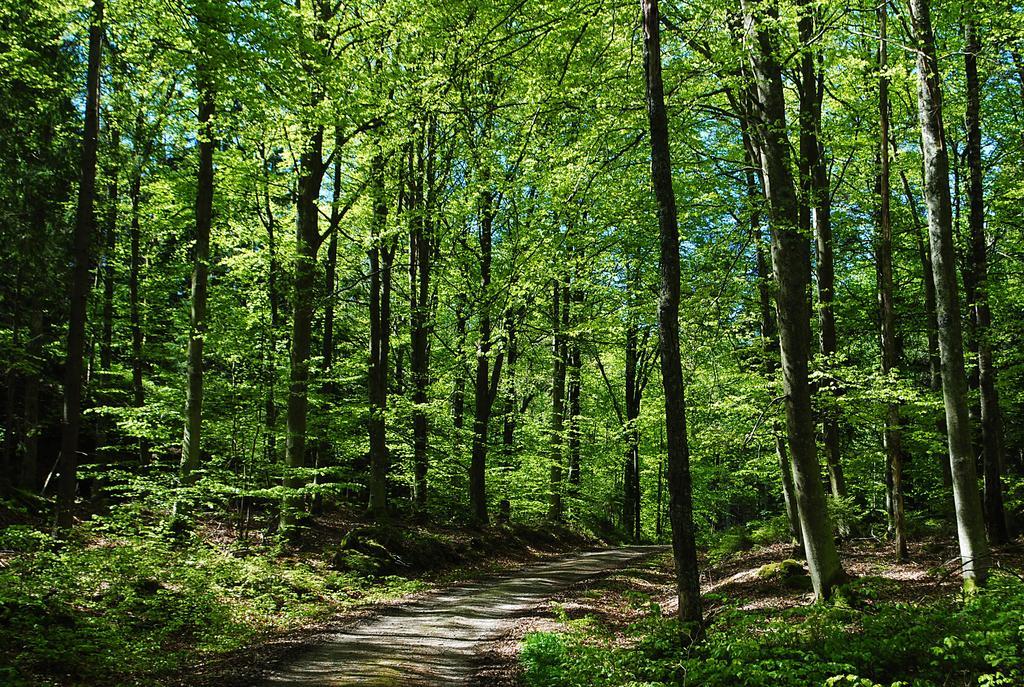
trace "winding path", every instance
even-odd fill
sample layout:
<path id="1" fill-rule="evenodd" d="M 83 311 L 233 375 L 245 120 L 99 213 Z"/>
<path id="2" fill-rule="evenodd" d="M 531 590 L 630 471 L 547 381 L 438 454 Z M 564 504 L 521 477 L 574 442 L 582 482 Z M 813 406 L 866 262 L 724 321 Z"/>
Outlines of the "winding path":
<path id="1" fill-rule="evenodd" d="M 263 683 L 264 687 L 330 687 L 352 685 L 387 687 L 468 685 L 478 667 L 479 654 L 501 635 L 508 624 L 571 585 L 591 577 L 623 567 L 648 555 L 665 549 L 661 547 L 630 547 L 572 554 L 532 566 L 491 581 L 460 586 L 391 610 L 384 615 L 362 622 L 326 637 L 271 673 Z"/>

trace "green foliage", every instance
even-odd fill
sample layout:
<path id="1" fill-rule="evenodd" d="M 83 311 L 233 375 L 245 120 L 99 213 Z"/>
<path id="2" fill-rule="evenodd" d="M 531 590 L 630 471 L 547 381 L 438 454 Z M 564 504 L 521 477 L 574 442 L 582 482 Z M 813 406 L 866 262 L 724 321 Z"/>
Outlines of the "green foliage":
<path id="1" fill-rule="evenodd" d="M 134 684 L 139 680 L 151 685 L 201 656 L 215 655 L 245 646 L 270 631 L 286 629 L 324 618 L 358 599 L 370 600 L 413 591 L 423 586 L 400 577 L 372 577 L 334 569 L 318 558 L 276 557 L 271 550 L 226 550 L 194 538 L 170 540 L 158 532 L 120 532 L 108 525 L 78 530 L 73 541 L 60 542 L 30 528 L 14 526 L 0 530 L 0 550 L 4 551 L 0 576 L 0 669 L 3 683 L 12 686 L 73 683 Z"/>
<path id="2" fill-rule="evenodd" d="M 655 611 L 631 627 L 629 647 L 603 640 L 599 631 L 533 635 L 523 645 L 527 685 L 542 687 L 616 687 L 627 684 L 775 687 L 839 686 L 848 687 L 937 687 L 950 684 L 1006 685 L 1021 684 L 1024 673 L 1024 582 L 1012 576 L 998 574 L 987 588 L 966 597 L 917 604 L 878 602 L 880 580 L 865 577 L 845 590 L 846 601 L 787 611 L 776 617 L 729 607 L 717 614 L 703 641 L 684 650 L 677 622 Z"/>

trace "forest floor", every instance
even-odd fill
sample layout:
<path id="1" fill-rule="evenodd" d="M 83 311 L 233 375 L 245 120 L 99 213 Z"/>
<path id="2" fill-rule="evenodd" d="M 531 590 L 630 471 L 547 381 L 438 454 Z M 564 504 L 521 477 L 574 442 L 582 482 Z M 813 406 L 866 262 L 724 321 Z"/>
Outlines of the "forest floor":
<path id="1" fill-rule="evenodd" d="M 637 642 L 637 630 L 652 614 L 670 616 L 677 610 L 674 568 L 670 553 L 637 560 L 605 576 L 588 578 L 562 591 L 505 627 L 505 632 L 487 648 L 473 683 L 482 687 L 519 687 L 523 682 L 522 646 L 530 636 L 548 633 L 576 635 L 584 641 L 627 649 Z M 794 550 L 789 545 L 775 544 L 735 554 L 722 562 L 702 564 L 702 590 L 706 625 L 713 625 L 719 616 L 738 611 L 754 617 L 784 617 L 787 610 L 808 607 L 814 601 L 805 565 L 774 573 L 781 561 L 790 561 Z M 896 603 L 923 604 L 954 596 L 961 588 L 955 545 L 933 541 L 911 544 L 909 561 L 897 564 L 890 546 L 882 546 L 872 539 L 849 542 L 841 550 L 845 570 L 869 592 L 857 602 L 865 604 L 864 612 Z M 1024 570 L 1024 544 L 1015 544 L 996 550 L 996 564 L 1008 570 Z"/>

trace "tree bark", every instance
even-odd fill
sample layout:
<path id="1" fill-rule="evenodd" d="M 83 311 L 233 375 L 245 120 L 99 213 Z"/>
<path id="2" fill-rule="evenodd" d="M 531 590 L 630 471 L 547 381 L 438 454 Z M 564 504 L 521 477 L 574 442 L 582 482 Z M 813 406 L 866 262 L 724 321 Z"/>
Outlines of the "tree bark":
<path id="1" fill-rule="evenodd" d="M 911 12 L 917 48 L 918 106 L 922 137 L 926 202 L 928 209 L 930 247 L 936 292 L 940 357 L 949 450 L 962 568 L 966 587 L 985 584 L 991 560 L 985 533 L 971 442 L 961 320 L 952 229 L 952 207 L 949 184 L 949 162 L 942 116 L 942 100 L 934 37 L 931 22 L 929 0 L 911 0 Z"/>
<path id="2" fill-rule="evenodd" d="M 427 132 L 419 138 L 416 172 L 416 202 L 418 210 L 411 224 L 409 249 L 410 351 L 411 380 L 413 388 L 413 437 L 414 501 L 416 509 L 421 513 L 425 512 L 428 496 L 427 478 L 429 463 L 428 453 L 429 431 L 427 412 L 429 377 L 431 294 L 431 265 L 433 237 L 434 163 L 434 122 L 432 117 L 427 124 Z"/>
<path id="3" fill-rule="evenodd" d="M 755 130 L 760 145 L 770 211 L 773 266 L 778 287 L 777 303 L 788 439 L 794 484 L 808 564 L 815 593 L 821 599 L 829 598 L 833 588 L 845 578 L 835 547 L 818 463 L 808 372 L 811 335 L 809 294 L 810 280 L 810 256 L 808 236 L 799 229 L 799 205 L 790 166 L 781 71 L 774 55 L 774 37 L 762 24 L 763 4 L 757 0 L 743 0 L 747 40 L 752 41 L 750 56 L 756 95 L 754 116 Z"/>
<path id="4" fill-rule="evenodd" d="M 370 272 L 370 347 L 368 382 L 370 470 L 368 489 L 368 513 L 378 519 L 387 513 L 387 474 L 390 460 L 386 434 L 386 423 L 391 326 L 391 273 L 394 255 L 397 247 L 395 242 L 384 237 L 387 219 L 387 200 L 385 190 L 385 172 L 383 154 L 379 152 L 373 164 L 374 205 L 371 247 L 369 252 Z"/>
<path id="5" fill-rule="evenodd" d="M 492 344 L 491 303 L 491 278 L 494 208 L 493 190 L 487 189 L 481 192 L 479 202 L 480 224 L 479 235 L 480 253 L 479 328 L 476 352 L 475 407 L 470 472 L 470 513 L 473 524 L 482 525 L 488 522 L 486 483 L 486 463 L 488 444 L 489 422 L 503 363 L 503 353 L 497 354 L 492 367 L 490 363 Z M 485 173 L 485 184 L 489 181 Z"/>
<path id="6" fill-rule="evenodd" d="M 658 209 L 660 240 L 660 270 L 661 282 L 658 313 L 662 378 L 665 396 L 665 412 L 668 458 L 669 516 L 672 529 L 673 554 L 675 559 L 679 620 L 701 626 L 702 613 L 692 508 L 692 490 L 686 422 L 685 389 L 682 373 L 679 332 L 680 280 L 680 245 L 672 173 L 668 126 L 662 74 L 658 0 L 641 0 L 644 41 L 643 48 L 651 155 L 651 178 Z"/>
<path id="7" fill-rule="evenodd" d="M 114 305 L 116 235 L 118 218 L 119 185 L 118 180 L 119 170 L 117 162 L 120 144 L 120 133 L 114 128 L 111 133 L 112 154 L 114 158 L 109 170 L 105 229 L 105 242 L 103 262 L 103 296 L 100 368 L 105 371 L 109 371 L 112 363 L 112 348 Z"/>
<path id="8" fill-rule="evenodd" d="M 186 415 L 182 446 L 181 483 L 186 486 L 194 483 L 200 463 L 203 393 L 203 351 L 206 328 L 208 270 L 210 259 L 210 238 L 213 214 L 214 171 L 213 158 L 216 143 L 212 126 L 215 104 L 214 88 L 205 65 L 197 69 L 197 88 L 199 95 L 199 161 L 195 210 L 196 230 L 191 291 L 190 327 L 187 360 Z"/>
<path id="9" fill-rule="evenodd" d="M 290 369 L 286 416 L 286 436 L 284 486 L 286 490 L 281 510 L 281 530 L 287 537 L 292 535 L 303 499 L 299 492 L 307 482 L 301 472 L 306 465 L 306 454 L 310 360 L 316 281 L 317 254 L 320 243 L 318 224 L 320 190 L 324 171 L 323 158 L 323 125 L 315 125 L 308 130 L 300 162 L 296 233 L 296 252 L 293 277 L 293 308 Z M 314 93 L 313 102 L 319 102 L 319 96 Z"/>
<path id="10" fill-rule="evenodd" d="M 56 529 L 65 532 L 73 523 L 73 509 L 77 484 L 78 451 L 81 416 L 81 401 L 91 248 L 95 227 L 96 170 L 99 127 L 99 94 L 104 7 L 103 0 L 94 0 L 90 22 L 85 105 L 85 117 L 80 165 L 80 174 L 75 227 L 72 240 L 72 277 L 70 291 L 70 307 L 65 367 L 64 396 L 56 512 Z"/>
<path id="11" fill-rule="evenodd" d="M 876 250 L 879 290 L 881 333 L 881 371 L 887 378 L 897 369 L 899 356 L 894 297 L 891 213 L 891 186 L 889 136 L 889 104 L 887 66 L 887 8 L 883 3 L 878 10 L 879 33 L 880 37 L 878 52 L 879 75 L 879 118 L 880 126 L 878 190 L 879 194 L 878 231 Z M 894 536 L 896 560 L 905 561 L 908 555 L 904 520 L 903 475 L 903 457 L 900 410 L 898 404 L 891 402 L 886 404 L 886 421 L 883 436 L 888 471 L 891 475 L 891 524 Z"/>
<path id="12" fill-rule="evenodd" d="M 128 277 L 129 295 L 129 315 L 131 334 L 132 398 L 134 407 L 139 410 L 145 405 L 145 392 L 143 382 L 143 348 L 144 342 L 140 301 L 140 280 L 142 265 L 140 217 L 142 167 L 144 159 L 140 156 L 136 158 L 129 188 L 130 206 L 130 269 Z M 146 438 L 140 437 L 138 443 L 138 458 L 140 465 L 146 462 L 148 450 Z M 137 138 L 141 137 L 141 125 L 139 125 Z"/>
<path id="13" fill-rule="evenodd" d="M 971 271 L 974 277 L 975 297 L 973 304 L 974 338 L 976 344 L 981 413 L 982 449 L 984 485 L 984 510 L 989 543 L 1001 544 L 1009 540 L 1002 493 L 1001 470 L 1004 461 L 1003 452 L 1002 421 L 990 335 L 991 313 L 988 301 L 988 258 L 985 231 L 980 105 L 981 98 L 977 59 L 981 49 L 978 27 L 971 9 L 966 15 L 966 43 L 964 55 L 966 84 L 966 118 L 967 138 L 966 153 L 969 172 L 969 223 L 971 239 Z"/>
<path id="14" fill-rule="evenodd" d="M 549 456 L 550 468 L 548 518 L 556 522 L 561 521 L 563 514 L 562 491 L 562 457 L 565 405 L 566 369 L 566 343 L 564 331 L 567 323 L 569 303 L 565 297 L 567 290 L 560 281 L 556 279 L 553 286 L 552 319 L 554 329 L 553 342 L 552 372 L 553 376 L 551 397 L 552 405 L 549 445 Z"/>
<path id="15" fill-rule="evenodd" d="M 801 0 L 798 31 L 803 50 L 801 55 L 799 87 L 799 109 L 800 125 L 799 148 L 800 159 L 799 170 L 801 198 L 799 217 L 801 229 L 809 234 L 813 231 L 817 257 L 817 293 L 820 333 L 820 352 L 825 361 L 826 368 L 832 363 L 837 349 L 837 336 L 833 304 L 835 287 L 834 256 L 831 221 L 831 198 L 823 143 L 820 139 L 823 87 L 815 64 L 816 52 L 812 47 L 816 30 L 816 10 L 810 0 Z M 846 485 L 841 462 L 839 424 L 835 409 L 829 407 L 822 415 L 823 441 L 832 494 L 838 496 L 846 496 Z"/>

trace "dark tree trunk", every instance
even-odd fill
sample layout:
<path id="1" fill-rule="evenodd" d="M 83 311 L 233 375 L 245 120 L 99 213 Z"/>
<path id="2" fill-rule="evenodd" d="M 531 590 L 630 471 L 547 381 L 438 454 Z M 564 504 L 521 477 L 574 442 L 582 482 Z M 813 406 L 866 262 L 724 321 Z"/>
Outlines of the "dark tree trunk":
<path id="1" fill-rule="evenodd" d="M 639 544 L 641 536 L 642 496 L 640 488 L 640 438 L 638 422 L 641 407 L 642 393 L 639 328 L 635 320 L 629 323 L 626 334 L 625 369 L 625 436 L 627 445 L 625 459 L 624 500 L 624 523 L 633 540 Z"/>
<path id="2" fill-rule="evenodd" d="M 275 464 L 277 460 L 277 435 L 276 430 L 279 411 L 276 396 L 276 390 L 278 375 L 276 357 L 282 319 L 282 298 L 279 285 L 280 269 L 277 240 L 277 224 L 270 192 L 271 186 L 270 170 L 268 166 L 270 162 L 260 147 L 263 176 L 262 198 L 264 221 L 267 232 L 268 265 L 267 282 L 267 293 L 270 310 L 269 331 L 267 335 L 265 366 L 264 370 L 266 389 L 264 403 L 264 456 L 268 464 Z"/>
<path id="3" fill-rule="evenodd" d="M 827 368 L 837 351 L 837 336 L 833 305 L 834 295 L 834 255 L 831 222 L 831 196 L 823 144 L 820 139 L 823 77 L 819 78 L 815 63 L 816 53 L 811 47 L 816 31 L 816 10 L 810 1 L 804 0 L 800 4 L 799 35 L 804 48 L 801 55 L 799 89 L 800 138 L 799 136 L 801 204 L 799 217 L 801 229 L 811 235 L 813 211 L 813 229 L 817 258 L 817 293 L 820 333 L 820 352 Z M 841 462 L 839 421 L 835 409 L 830 407 L 822 415 L 823 441 L 832 494 L 836 496 L 846 496 L 846 486 Z"/>
<path id="4" fill-rule="evenodd" d="M 575 501 L 578 496 L 581 482 L 581 413 L 582 377 L 581 344 L 577 330 L 584 296 L 578 285 L 572 284 L 569 294 L 572 305 L 569 313 L 572 319 L 572 333 L 567 336 L 567 395 L 568 429 L 567 433 L 568 453 L 568 494 L 571 500 L 570 507 L 576 508 Z"/>
<path id="5" fill-rule="evenodd" d="M 661 283 L 658 313 L 662 378 L 665 396 L 665 411 L 668 457 L 669 515 L 672 528 L 673 551 L 676 567 L 679 620 L 700 626 L 702 615 L 692 505 L 692 490 L 686 422 L 685 389 L 682 373 L 679 334 L 680 276 L 679 236 L 670 155 L 668 125 L 662 77 L 658 0 L 642 0 L 646 94 L 651 152 L 651 177 L 658 208 Z"/>
<path id="6" fill-rule="evenodd" d="M 887 66 L 887 8 L 883 4 L 878 11 L 880 41 L 878 50 L 879 78 L 879 106 L 880 126 L 878 190 L 879 194 L 878 233 L 876 240 L 876 259 L 879 289 L 881 336 L 881 365 L 883 374 L 887 376 L 896 371 L 899 356 L 894 297 L 893 262 L 893 240 L 891 222 L 891 185 L 889 139 L 889 104 Z M 903 562 L 908 556 L 904 517 L 903 476 L 903 455 L 900 410 L 898 404 L 889 402 L 886 406 L 886 421 L 883 437 L 887 463 L 887 474 L 891 475 L 890 483 L 891 525 L 894 535 L 896 559 Z"/>
<path id="7" fill-rule="evenodd" d="M 391 293 L 391 271 L 396 245 L 394 241 L 384 238 L 387 219 L 387 200 L 385 190 L 385 170 L 382 153 L 373 162 L 374 208 L 370 255 L 370 355 L 368 376 L 370 471 L 368 489 L 369 493 L 368 512 L 377 518 L 385 515 L 387 510 L 387 474 L 390 461 L 386 435 L 386 422 L 391 325 L 390 305 Z"/>
<path id="8" fill-rule="evenodd" d="M 479 205 L 480 219 L 479 242 L 480 285 L 479 296 L 479 326 L 476 356 L 475 397 L 475 408 L 470 473 L 470 511 L 473 522 L 479 525 L 486 524 L 488 520 L 486 482 L 486 460 L 487 456 L 489 423 L 503 363 L 503 352 L 497 355 L 491 367 L 490 360 L 492 346 L 491 303 L 491 279 L 494 208 L 493 191 L 486 190 L 481 193 Z"/>
<path id="9" fill-rule="evenodd" d="M 107 203 L 105 215 L 105 242 L 103 262 L 103 299 L 100 368 L 105 371 L 109 371 L 112 363 L 112 350 L 115 274 L 115 255 L 119 194 L 117 158 L 119 154 L 120 134 L 115 128 L 111 133 L 112 153 L 114 160 L 108 171 L 110 177 L 108 181 Z"/>
<path id="10" fill-rule="evenodd" d="M 129 295 L 129 316 L 131 333 L 132 399 L 134 408 L 141 409 L 145 404 L 145 394 L 143 380 L 143 343 L 144 343 L 140 302 L 140 276 L 142 265 L 140 214 L 142 166 L 144 162 L 143 157 L 139 155 L 135 160 L 133 173 L 129 188 L 131 212 L 130 221 L 130 268 L 128 277 Z M 138 459 L 140 464 L 145 463 L 147 459 L 148 448 L 145 438 L 140 437 L 138 443 Z"/>
<path id="11" fill-rule="evenodd" d="M 214 91 L 206 67 L 198 68 L 197 85 L 199 96 L 199 160 L 195 212 L 196 230 L 191 291 L 190 325 L 187 360 L 186 415 L 182 447 L 181 480 L 184 485 L 193 484 L 200 464 L 203 393 L 203 349 L 206 329 L 207 289 L 210 254 L 210 238 L 213 214 L 213 196 L 214 178 L 213 157 L 216 144 L 212 124 L 215 108 Z"/>
<path id="12" fill-rule="evenodd" d="M 425 512 L 428 496 L 427 478 L 429 463 L 428 453 L 429 429 L 427 410 L 429 378 L 431 295 L 431 264 L 433 237 L 434 161 L 434 123 L 432 119 L 427 126 L 427 133 L 419 138 L 415 181 L 415 198 L 417 211 L 411 224 L 409 249 L 410 351 L 411 380 L 413 388 L 413 441 L 414 499 L 416 508 L 421 514 Z"/>
<path id="13" fill-rule="evenodd" d="M 982 47 L 973 15 L 967 15 L 965 53 L 964 51 L 967 104 L 966 111 L 967 143 L 966 152 L 969 171 L 969 222 L 971 238 L 971 271 L 974 277 L 975 295 L 973 306 L 974 338 L 976 345 L 980 395 L 984 488 L 984 510 L 989 542 L 993 544 L 1003 544 L 1009 539 L 1002 495 L 1001 470 L 1004 461 L 1003 452 L 1002 421 L 990 335 L 991 313 L 988 301 L 988 258 L 985 232 L 980 105 L 981 98 L 977 59 Z"/>
<path id="14" fill-rule="evenodd" d="M 963 575 L 967 586 L 985 584 L 991 562 L 986 538 L 971 443 L 961 321 L 952 228 L 952 207 L 949 185 L 949 162 L 942 116 L 942 100 L 937 59 L 928 0 L 911 0 L 911 12 L 917 46 L 918 102 L 924 164 L 925 198 L 928 209 L 930 246 L 936 293 L 942 380 L 950 458 Z"/>
<path id="15" fill-rule="evenodd" d="M 80 167 L 80 181 L 71 256 L 73 262 L 65 369 L 61 451 L 59 459 L 56 516 L 57 530 L 68 530 L 73 522 L 73 508 L 77 484 L 78 451 L 81 416 L 81 403 L 91 248 L 95 227 L 96 170 L 99 127 L 99 91 L 104 9 L 102 0 L 94 0 L 90 21 L 84 127 Z"/>
<path id="16" fill-rule="evenodd" d="M 293 278 L 293 308 L 289 386 L 287 401 L 284 486 L 286 490 L 281 510 L 281 528 L 287 537 L 292 534 L 303 499 L 298 492 L 305 486 L 305 477 L 300 473 L 306 465 L 308 398 L 312 328 L 316 291 L 317 254 L 320 243 L 318 224 L 319 200 L 324 170 L 323 157 L 323 126 L 317 125 L 308 132 L 300 163 L 296 234 L 296 253 Z M 314 95 L 313 102 L 319 102 L 319 97 Z"/>
<path id="17" fill-rule="evenodd" d="M 773 266 L 778 287 L 778 316 L 788 438 L 794 483 L 808 563 L 815 592 L 820 599 L 828 598 L 834 586 L 845 578 L 835 547 L 820 476 L 808 373 L 811 335 L 809 294 L 810 280 L 810 254 L 808 237 L 799 228 L 799 205 L 790 167 L 781 69 L 775 59 L 774 39 L 761 22 L 766 7 L 756 0 L 743 0 L 747 33 L 756 40 L 750 58 L 757 96 L 754 111 L 755 128 L 761 149 L 771 215 Z"/>
<path id="18" fill-rule="evenodd" d="M 568 316 L 569 303 L 566 297 L 568 288 L 556 280 L 553 287 L 552 314 L 553 332 L 552 347 L 552 387 L 551 398 L 552 404 L 549 445 L 550 466 L 548 518 L 556 522 L 561 520 L 563 515 L 562 490 L 562 465 L 567 355 L 565 333 Z"/>
<path id="19" fill-rule="evenodd" d="M 457 293 L 456 298 L 457 303 L 456 307 L 457 357 L 456 363 L 458 367 L 452 397 L 452 411 L 453 423 L 458 440 L 465 421 L 465 393 L 467 365 L 465 350 L 467 339 L 468 309 L 464 295 Z"/>

